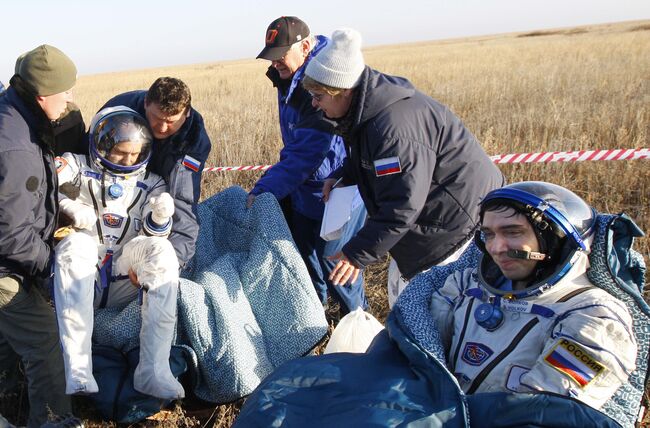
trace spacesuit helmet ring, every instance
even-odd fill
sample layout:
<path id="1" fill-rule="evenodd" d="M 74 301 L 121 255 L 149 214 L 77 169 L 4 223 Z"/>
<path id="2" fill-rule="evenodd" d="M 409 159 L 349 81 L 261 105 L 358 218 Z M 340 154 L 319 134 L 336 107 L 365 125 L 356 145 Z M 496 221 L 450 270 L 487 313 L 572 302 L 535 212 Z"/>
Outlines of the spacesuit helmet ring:
<path id="1" fill-rule="evenodd" d="M 546 255 L 546 259 L 540 261 L 523 295 L 530 295 L 539 293 L 558 282 L 569 270 L 574 263 L 576 252 L 589 252 L 588 240 L 594 231 L 596 211 L 577 195 L 566 188 L 551 183 L 535 181 L 527 181 L 508 185 L 490 192 L 483 199 L 480 204 L 481 221 L 486 211 L 507 207 L 526 217 L 533 228 L 538 240 L 541 252 Z M 493 286 L 498 269 L 486 249 L 481 231 L 476 234 L 476 242 L 482 253 L 481 262 L 479 266 L 479 279 L 492 291 L 499 291 Z M 520 254 L 514 257 L 525 258 Z"/>
<path id="2" fill-rule="evenodd" d="M 130 108 L 123 106 L 105 108 L 97 113 L 92 119 L 89 132 L 89 150 L 91 158 L 98 168 L 117 175 L 125 175 L 138 173 L 145 168 L 151 156 L 153 139 L 146 119 Z"/>

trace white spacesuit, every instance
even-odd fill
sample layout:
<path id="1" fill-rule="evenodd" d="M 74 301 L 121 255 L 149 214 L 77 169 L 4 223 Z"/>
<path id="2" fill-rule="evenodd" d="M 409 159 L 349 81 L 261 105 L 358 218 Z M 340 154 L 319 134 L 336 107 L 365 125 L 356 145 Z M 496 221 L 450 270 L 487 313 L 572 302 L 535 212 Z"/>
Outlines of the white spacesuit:
<path id="1" fill-rule="evenodd" d="M 525 217 L 534 230 L 540 245 L 539 252 L 518 248 L 504 248 L 511 260 L 538 260 L 533 275 L 526 278 L 527 287 L 514 288 L 512 278 L 507 278 L 501 268 L 513 269 L 514 262 L 499 254 L 500 267 L 493 259 L 497 251 L 496 244 L 486 250 L 488 238 L 477 234 L 477 243 L 483 252 L 479 267 L 457 272 L 449 277 L 441 288 L 433 293 L 431 311 L 443 338 L 449 366 L 465 393 L 506 391 L 521 392 L 546 391 L 572 397 L 598 409 L 609 399 L 635 368 L 637 345 L 632 332 L 632 320 L 625 305 L 613 296 L 590 283 L 585 273 L 588 267 L 588 244 L 584 241 L 590 233 L 595 217 L 593 210 L 576 195 L 561 187 L 549 183 L 525 182 L 511 185 L 490 192 L 482 202 L 481 217 L 490 209 L 501 212 L 504 219 L 502 232 L 489 230 L 490 235 L 497 233 L 512 234 L 522 233 L 507 223 L 513 210 Z"/>
<path id="2" fill-rule="evenodd" d="M 98 387 L 92 374 L 91 343 L 94 307 L 122 307 L 142 295 L 140 343 L 140 359 L 134 375 L 134 388 L 140 392 L 164 399 L 184 398 L 184 389 L 170 371 L 169 355 L 174 333 L 179 264 L 172 245 L 166 238 L 171 229 L 174 204 L 162 178 L 145 170 L 151 151 L 152 139 L 145 120 L 131 109 L 121 106 L 102 110 L 93 118 L 90 128 L 90 157 L 66 153 L 57 160 L 61 212 L 69 217 L 77 231 L 70 234 L 57 245 L 55 253 L 54 297 L 64 357 L 67 394 L 98 392 Z"/>

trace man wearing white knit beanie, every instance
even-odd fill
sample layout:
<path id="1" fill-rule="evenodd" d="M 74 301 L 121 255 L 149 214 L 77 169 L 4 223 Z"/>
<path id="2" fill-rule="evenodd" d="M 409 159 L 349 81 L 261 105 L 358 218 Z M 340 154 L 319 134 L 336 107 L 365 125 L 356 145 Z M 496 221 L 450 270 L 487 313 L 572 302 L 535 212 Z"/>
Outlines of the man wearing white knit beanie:
<path id="1" fill-rule="evenodd" d="M 384 74 L 365 65 L 361 49 L 361 35 L 353 29 L 339 29 L 332 34 L 332 41 L 309 62 L 302 85 L 312 95 L 312 105 L 322 111 L 325 121 L 335 124 L 335 132 L 342 136 L 349 154 L 342 168 L 334 172 L 324 184 L 323 194 L 326 201 L 333 184 L 340 178 L 342 186 L 357 184 L 368 212 L 367 222 L 335 257 L 339 260 L 330 277 L 336 285 L 357 276 L 360 269 L 379 260 L 389 252 L 392 258 L 388 275 L 388 295 L 391 308 L 399 294 L 415 275 L 437 265 L 447 264 L 457 259 L 467 247 L 479 225 L 479 200 L 488 192 L 503 185 L 504 178 L 472 134 L 448 108 L 418 90 L 406 79 Z"/>

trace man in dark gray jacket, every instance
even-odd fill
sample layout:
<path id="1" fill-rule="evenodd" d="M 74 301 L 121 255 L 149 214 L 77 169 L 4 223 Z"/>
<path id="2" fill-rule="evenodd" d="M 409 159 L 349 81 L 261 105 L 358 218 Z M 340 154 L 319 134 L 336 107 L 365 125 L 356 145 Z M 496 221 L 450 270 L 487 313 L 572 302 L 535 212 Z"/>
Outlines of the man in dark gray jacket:
<path id="1" fill-rule="evenodd" d="M 338 264 L 332 273 L 333 281 L 339 283 L 357 275 L 360 269 L 390 253 L 393 261 L 389 270 L 389 305 L 393 303 L 399 293 L 413 276 L 434 266 L 449 263 L 460 255 L 478 227 L 478 205 L 481 197 L 504 183 L 503 177 L 471 133 L 449 109 L 416 89 L 405 79 L 387 75 L 365 66 L 361 50 L 361 37 L 355 30 L 345 29 L 333 32 L 332 42 L 311 61 L 307 68 L 303 85 L 312 95 L 312 104 L 321 109 L 326 119 L 334 122 L 348 149 L 348 158 L 336 176 L 326 182 L 323 193 L 328 195 L 335 178 L 341 178 L 344 185 L 357 184 L 369 214 L 366 224 L 343 248 Z"/>
<path id="2" fill-rule="evenodd" d="M 10 86 L 0 97 L 0 371 L 6 370 L 15 360 L 16 353 L 22 359 L 28 381 L 28 392 L 30 409 L 28 427 L 38 427 L 47 420 L 48 410 L 60 415 L 71 411 L 70 398 L 65 395 L 64 369 L 54 312 L 39 291 L 41 285 L 49 280 L 53 247 L 53 233 L 56 226 L 58 209 L 56 168 L 54 162 L 55 124 L 72 100 L 72 89 L 76 81 L 76 67 L 66 55 L 55 47 L 42 45 L 18 58 L 17 72 L 10 81 Z"/>

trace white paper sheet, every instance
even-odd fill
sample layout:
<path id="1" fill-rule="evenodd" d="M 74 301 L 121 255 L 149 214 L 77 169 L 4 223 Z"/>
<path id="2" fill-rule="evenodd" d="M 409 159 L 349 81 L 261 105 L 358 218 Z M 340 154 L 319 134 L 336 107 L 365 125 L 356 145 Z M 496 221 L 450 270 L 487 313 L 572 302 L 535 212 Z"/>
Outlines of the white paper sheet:
<path id="1" fill-rule="evenodd" d="M 325 204 L 325 209 L 320 232 L 321 238 L 328 241 L 334 240 L 340 238 L 344 226 L 350 218 L 352 210 L 361 204 L 362 202 L 357 186 L 338 187 L 331 190 L 328 201 Z"/>

